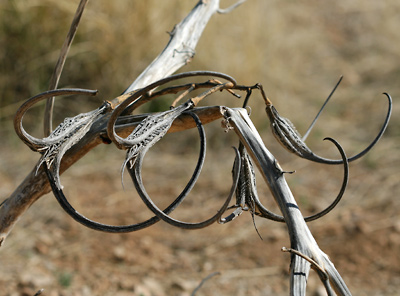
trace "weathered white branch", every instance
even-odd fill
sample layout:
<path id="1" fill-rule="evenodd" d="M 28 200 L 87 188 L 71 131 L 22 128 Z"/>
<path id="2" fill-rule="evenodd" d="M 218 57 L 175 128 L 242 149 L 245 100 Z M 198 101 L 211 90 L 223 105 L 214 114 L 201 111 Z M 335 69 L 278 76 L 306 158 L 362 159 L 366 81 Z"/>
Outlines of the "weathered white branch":
<path id="1" fill-rule="evenodd" d="M 333 289 L 339 295 L 347 296 L 351 294 L 341 277 L 328 257 L 319 247 L 312 235 L 285 180 L 283 171 L 274 157 L 267 149 L 247 114 L 246 110 L 215 106 L 192 109 L 199 117 L 204 125 L 223 116 L 233 127 L 247 151 L 257 165 L 281 210 L 288 229 L 291 245 L 291 295 L 301 296 L 305 295 L 307 280 L 310 268 L 316 269 L 329 295 L 333 295 Z M 170 75 L 190 61 L 194 55 L 194 49 L 210 17 L 216 12 L 224 13 L 243 3 L 243 0 L 225 10 L 219 9 L 219 0 L 201 0 L 183 21 L 176 26 L 171 34 L 171 39 L 163 51 L 126 90 L 123 95 L 115 99 L 113 103 L 118 104 L 129 97 L 129 92 L 149 85 L 153 82 Z M 36 171 L 36 165 L 31 172 L 12 194 L 0 206 L 0 247 L 15 224 L 29 207 L 44 194 L 51 190 L 43 166 Z M 97 145 L 111 142 L 107 135 L 106 128 L 111 115 L 107 113 L 94 122 L 89 130 L 65 155 L 61 164 L 60 173 L 62 173 Z M 124 137 L 130 134 L 136 125 L 140 123 L 147 115 L 143 114 L 138 116 L 129 115 L 118 117 L 115 128 L 119 135 Z M 174 122 L 169 131 L 174 132 L 196 127 L 190 115 L 181 114 Z M 346 160 L 345 153 L 341 152 L 344 160 Z"/>
<path id="2" fill-rule="evenodd" d="M 210 18 L 219 8 L 219 0 L 209 0 L 207 1 L 199 1 L 194 8 L 182 22 L 177 25 L 171 34 L 171 39 L 163 51 L 131 85 L 127 91 L 142 87 L 161 78 L 168 76 L 181 67 L 188 63 L 193 56 L 195 47 L 206 25 Z M 32 171 L 18 187 L 4 202 L 0 208 L 0 246 L 2 245 L 15 224 L 29 207 L 44 194 L 51 190 L 43 170 L 41 168 L 36 175 L 34 168 Z M 101 118 L 98 122 L 94 123 L 91 131 L 80 142 L 65 154 L 60 170 L 60 174 L 81 158 L 85 154 L 102 142 L 101 132 L 110 115 L 108 114 Z"/>
<path id="3" fill-rule="evenodd" d="M 241 0 L 237 2 L 227 8 L 223 9 L 218 9 L 218 11 L 217 12 L 221 14 L 226 14 L 231 12 L 231 11 L 235 9 L 242 4 L 248 0 Z"/>
<path id="4" fill-rule="evenodd" d="M 221 111 L 232 126 L 246 148 L 249 154 L 257 165 L 281 210 L 288 228 L 289 235 L 291 243 L 291 248 L 310 258 L 324 268 L 329 277 L 329 281 L 332 285 L 338 295 L 347 296 L 351 294 L 341 277 L 328 257 L 319 247 L 312 235 L 302 215 L 294 197 L 284 177 L 283 172 L 274 156 L 269 152 L 247 114 L 247 110 L 243 109 L 232 109 L 224 107 Z M 301 296 L 306 294 L 306 288 L 307 280 L 311 264 L 305 259 L 296 255 L 292 255 L 291 266 L 291 295 Z"/>
<path id="5" fill-rule="evenodd" d="M 214 0 L 210 1 L 199 1 L 195 7 L 182 22 L 176 25 L 170 34 L 170 39 L 168 44 L 160 54 L 123 93 L 127 93 L 136 89 L 141 88 L 163 77 L 165 77 L 173 73 L 183 66 L 189 63 L 195 55 L 195 49 L 203 31 L 212 15 L 219 10 L 219 0 Z"/>

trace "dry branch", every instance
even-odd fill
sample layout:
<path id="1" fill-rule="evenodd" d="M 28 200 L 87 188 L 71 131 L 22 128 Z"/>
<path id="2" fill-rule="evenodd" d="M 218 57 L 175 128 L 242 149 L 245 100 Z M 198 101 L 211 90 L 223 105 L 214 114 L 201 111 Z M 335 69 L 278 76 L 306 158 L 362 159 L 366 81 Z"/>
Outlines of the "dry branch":
<path id="1" fill-rule="evenodd" d="M 176 25 L 171 34 L 171 38 L 164 50 L 159 55 L 128 88 L 125 93 L 144 86 L 148 84 L 171 74 L 189 62 L 194 54 L 194 50 L 201 35 L 211 16 L 219 10 L 219 0 L 209 0 L 207 1 L 199 1 L 193 9 L 182 22 Z M 2 245 L 15 224 L 29 207 L 39 198 L 50 191 L 50 187 L 46 176 L 42 167 L 36 172 L 35 167 L 24 180 L 9 197 L 5 200 L 0 208 L 0 246 Z M 92 149 L 105 141 L 105 127 L 110 114 L 107 114 L 93 124 L 91 129 L 81 142 L 76 145 L 69 150 L 64 157 L 60 170 L 60 174 L 67 169 Z M 116 129 L 131 129 L 132 125 L 126 126 L 117 126 Z M 175 128 L 173 125 L 172 130 L 176 129 L 182 129 L 183 125 L 179 126 L 179 122 Z M 216 112 L 212 112 L 211 117 L 215 118 Z M 182 119 L 181 123 L 185 124 L 185 119 Z M 202 118 L 206 123 L 207 119 Z"/>
<path id="2" fill-rule="evenodd" d="M 75 15 L 66 38 L 60 52 L 59 58 L 57 62 L 53 73 L 50 80 L 49 86 L 49 90 L 57 89 L 59 81 L 65 62 L 67 56 L 77 30 L 80 21 L 84 10 L 89 0 L 81 0 L 76 11 Z M 54 102 L 54 97 L 47 100 L 46 104 L 44 120 L 44 133 L 47 137 L 51 133 L 52 129 L 53 110 Z"/>
<path id="3" fill-rule="evenodd" d="M 57 129 L 47 137 L 41 140 L 27 137 L 22 127 L 23 114 L 34 104 L 49 95 L 87 92 L 94 95 L 95 91 L 79 90 L 59 90 L 38 95 L 25 102 L 17 112 L 14 122 L 18 136 L 33 150 L 42 152 L 53 149 L 58 158 L 46 159 L 43 155 L 38 164 L 12 194 L 0 206 L 0 247 L 5 240 L 12 228 L 22 215 L 36 200 L 52 189 L 63 208 L 73 217 L 76 212 L 66 210 L 56 193 L 61 193 L 64 199 L 61 186 L 57 177 L 97 145 L 114 142 L 118 148 L 129 150 L 124 165 L 130 163 L 129 171 L 140 197 L 155 215 L 155 219 L 160 219 L 181 228 L 194 229 L 207 226 L 218 220 L 224 223 L 234 219 L 220 219 L 228 206 L 231 198 L 236 191 L 237 205 L 241 210 L 247 206 L 251 209 L 253 215 L 258 213 L 263 207 L 256 198 L 255 185 L 251 177 L 254 172 L 249 155 L 260 171 L 283 215 L 279 216 L 265 212 L 264 218 L 286 223 L 290 239 L 291 247 L 282 251 L 291 253 L 290 273 L 291 277 L 291 295 L 305 295 L 308 275 L 311 268 L 317 272 L 329 295 L 352 295 L 328 256 L 319 247 L 311 233 L 284 176 L 284 172 L 275 158 L 266 147 L 244 108 L 231 109 L 223 106 L 194 108 L 203 98 L 218 91 L 226 90 L 235 95 L 234 90 L 247 91 L 246 103 L 253 89 L 260 89 L 266 103 L 272 127 L 276 129 L 275 137 L 286 147 L 304 148 L 305 144 L 288 121 L 280 116 L 265 95 L 260 85 L 246 87 L 237 85 L 233 78 L 223 73 L 199 71 L 168 76 L 190 61 L 194 54 L 194 49 L 209 19 L 215 12 L 226 13 L 245 1 L 241 1 L 226 10 L 219 9 L 219 0 L 199 1 L 199 2 L 184 20 L 173 29 L 169 43 L 163 51 L 135 81 L 130 85 L 122 95 L 110 101 L 106 101 L 99 109 L 80 115 L 95 114 L 86 121 L 79 122 L 74 126 L 74 119 L 64 121 L 59 127 L 61 132 L 57 134 Z M 202 146 L 205 147 L 205 137 L 202 125 L 223 117 L 227 130 L 233 129 L 240 139 L 242 151 L 236 150 L 236 157 L 233 171 L 234 181 L 228 198 L 218 212 L 208 220 L 198 223 L 189 223 L 176 220 L 168 216 L 169 211 L 161 211 L 152 201 L 145 191 L 141 179 L 141 163 L 147 150 L 168 132 L 177 132 L 198 126 Z M 129 115 L 132 110 L 156 97 L 169 93 L 183 92 L 173 103 L 173 109 L 154 114 Z M 212 76 L 228 80 L 224 83 L 212 79 L 204 83 L 173 86 L 155 91 L 155 89 L 168 82 L 193 76 Z M 331 164 L 343 164 L 345 173 L 342 188 L 337 201 L 329 210 L 337 204 L 347 184 L 348 170 L 348 162 L 356 157 L 348 158 L 339 144 L 331 139 L 341 153 L 341 160 L 323 162 Z M 387 94 L 389 102 L 389 109 L 383 128 L 371 145 L 359 155 L 365 154 L 379 139 L 385 130 L 391 114 L 391 97 Z M 206 87 L 206 91 L 178 106 L 180 100 L 194 90 Z M 238 202 L 237 187 L 248 195 L 253 195 L 253 200 L 242 197 Z M 201 172 L 201 167 L 195 170 L 194 175 Z M 186 185 L 185 191 L 196 182 Z M 249 160 L 242 166 L 242 159 Z M 108 231 L 100 228 L 91 227 L 98 230 Z M 199 163 L 203 156 L 200 152 Z M 310 160 L 316 160 L 309 157 L 303 157 Z"/>
<path id="4" fill-rule="evenodd" d="M 338 295 L 351 295 L 343 280 L 328 257 L 319 247 L 312 235 L 301 213 L 294 197 L 284 177 L 283 172 L 274 156 L 270 153 L 264 145 L 256 129 L 249 118 L 245 109 L 235 109 L 223 108 L 221 111 L 232 126 L 250 155 L 258 167 L 270 189 L 285 219 L 288 229 L 291 244 L 291 248 L 311 258 L 326 269 L 326 273 L 331 277 L 329 279 Z M 291 295 L 305 295 L 308 275 L 310 268 L 310 262 L 299 256 L 292 256 L 291 265 Z"/>

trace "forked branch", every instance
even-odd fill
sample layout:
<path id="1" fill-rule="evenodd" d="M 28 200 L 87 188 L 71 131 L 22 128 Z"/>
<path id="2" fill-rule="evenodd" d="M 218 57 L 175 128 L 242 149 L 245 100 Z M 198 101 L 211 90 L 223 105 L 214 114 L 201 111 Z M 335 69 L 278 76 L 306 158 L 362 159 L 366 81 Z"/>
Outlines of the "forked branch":
<path id="1" fill-rule="evenodd" d="M 117 105 L 130 96 L 129 92 L 143 87 L 162 78 L 170 75 L 181 67 L 188 63 L 194 54 L 194 50 L 201 35 L 211 16 L 219 10 L 219 0 L 209 0 L 207 1 L 199 1 L 193 9 L 182 22 L 176 25 L 171 35 L 171 38 L 164 50 L 159 55 L 125 91 L 128 95 L 119 97 L 117 102 L 113 102 Z M 39 198 L 50 191 L 50 186 L 42 166 L 38 169 L 34 168 L 25 179 L 7 199 L 2 204 L 0 208 L 0 246 L 2 245 L 15 224 L 27 209 Z M 104 141 L 108 141 L 105 136 L 105 127 L 109 119 L 110 113 L 106 113 L 92 124 L 90 131 L 73 147 L 66 152 L 60 167 L 60 175 L 73 164 L 92 149 Z M 214 118 L 219 117 L 218 113 L 215 109 L 210 115 L 208 110 L 203 113 Z M 132 131 L 132 126 L 128 126 L 127 129 Z M 204 119 L 203 123 L 209 121 L 209 119 Z M 192 120 L 191 127 L 195 126 Z M 190 48 L 190 54 L 187 53 Z"/>
<path id="2" fill-rule="evenodd" d="M 230 222 L 244 211 L 249 210 L 254 220 L 254 215 L 287 224 L 291 247 L 281 249 L 291 253 L 291 295 L 305 295 L 307 280 L 310 268 L 317 272 L 329 295 L 352 295 L 327 255 L 319 248 L 306 223 L 322 217 L 331 211 L 341 200 L 348 182 L 349 170 L 348 163 L 367 153 L 380 139 L 388 124 L 392 109 L 392 98 L 385 93 L 389 103 L 388 112 L 382 128 L 371 144 L 359 154 L 348 158 L 339 143 L 331 138 L 326 138 L 338 148 L 342 159 L 335 160 L 325 159 L 314 154 L 304 142 L 307 135 L 302 139 L 288 119 L 281 117 L 259 84 L 248 86 L 238 85 L 235 79 L 226 74 L 210 71 L 196 71 L 170 75 L 193 57 L 196 44 L 211 15 L 216 12 L 225 13 L 245 2 L 241 1 L 225 10 L 219 9 L 219 0 L 199 2 L 189 15 L 174 29 L 167 47 L 139 77 L 127 89 L 121 96 L 105 102 L 97 109 L 64 120 L 56 129 L 42 139 L 31 136 L 23 129 L 23 117 L 28 110 L 39 101 L 59 96 L 76 94 L 95 95 L 97 91 L 81 89 L 58 89 L 45 92 L 28 99 L 17 111 L 14 121 L 14 126 L 17 134 L 26 145 L 42 155 L 36 166 L 11 196 L 0 204 L 0 246 L 23 213 L 39 198 L 51 189 L 63 209 L 75 220 L 85 226 L 99 231 L 120 233 L 140 230 L 162 220 L 174 226 L 186 229 L 199 229 L 218 221 L 222 224 Z M 101 143 L 114 143 L 117 148 L 128 150 L 122 165 L 122 174 L 126 166 L 141 199 L 155 216 L 141 223 L 117 226 L 104 224 L 86 218 L 74 209 L 63 192 L 60 175 L 90 150 Z M 284 172 L 278 162 L 265 146 L 245 108 L 229 108 L 224 106 L 206 107 L 196 107 L 200 101 L 222 90 L 240 98 L 236 92 L 245 91 L 244 107 L 255 89 L 260 90 L 265 103 L 273 135 L 289 151 L 308 160 L 330 164 L 343 164 L 344 174 L 342 185 L 338 195 L 332 204 L 319 213 L 304 218 L 285 179 Z M 233 181 L 228 196 L 220 208 L 207 220 L 195 223 L 180 221 L 168 216 L 188 195 L 198 178 L 204 162 L 207 139 L 202 125 L 223 117 L 226 131 L 233 129 L 240 139 L 239 149 L 234 148 L 236 155 L 233 168 Z M 197 126 L 200 139 L 200 151 L 196 167 L 188 183 L 179 195 L 166 209 L 160 210 L 147 193 L 142 182 L 141 169 L 147 151 L 168 133 L 189 129 Z M 263 205 L 258 197 L 253 162 L 257 166 L 282 212 L 282 216 L 271 212 Z M 137 107 L 168 94 L 177 95 L 169 110 L 152 114 L 130 115 Z M 192 77 L 208 77 L 206 82 L 179 83 L 165 87 L 165 83 L 175 83 L 179 80 Z M 55 88 L 67 50 L 62 50 L 65 56 L 60 56 L 60 67 L 56 67 Z M 82 0 L 75 19 L 79 20 L 87 1 Z M 225 211 L 231 208 L 236 208 L 228 217 L 221 218 Z M 197 96 L 191 96 L 192 92 L 199 89 L 205 90 Z M 69 47 L 74 32 L 73 28 L 66 43 Z M 230 208 L 229 203 L 236 193 L 236 203 Z"/>
<path id="3" fill-rule="evenodd" d="M 301 213 L 294 197 L 286 181 L 283 173 L 276 159 L 267 149 L 263 143 L 256 129 L 247 114 L 246 109 L 231 109 L 226 107 L 221 109 L 222 113 L 232 126 L 251 157 L 258 167 L 277 203 L 282 213 L 287 225 L 292 248 L 309 257 L 322 266 L 328 267 L 326 271 L 330 276 L 330 281 L 339 295 L 352 295 L 332 263 L 326 254 L 322 252 L 312 235 Z M 291 264 L 291 295 L 305 295 L 306 284 L 310 267 L 310 262 L 301 257 L 293 256 Z M 347 163 L 347 159 L 341 147 L 340 150 L 343 162 Z M 338 144 L 334 142 L 339 148 Z"/>

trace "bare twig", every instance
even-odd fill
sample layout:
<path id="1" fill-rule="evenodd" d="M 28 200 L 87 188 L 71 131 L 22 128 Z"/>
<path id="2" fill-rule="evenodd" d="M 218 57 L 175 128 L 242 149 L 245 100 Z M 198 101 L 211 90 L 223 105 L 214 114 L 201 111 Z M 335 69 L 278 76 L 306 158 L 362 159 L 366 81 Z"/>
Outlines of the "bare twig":
<path id="1" fill-rule="evenodd" d="M 66 37 L 63 45 L 61 49 L 59 57 L 53 73 L 50 80 L 49 86 L 49 90 L 53 90 L 57 88 L 58 84 L 63 68 L 65 61 L 74 38 L 84 10 L 86 5 L 89 0 L 81 0 L 76 11 L 68 33 Z M 49 136 L 52 131 L 53 108 L 54 106 L 54 98 L 49 98 L 46 103 L 44 115 L 44 135 Z"/>
<path id="2" fill-rule="evenodd" d="M 329 277 L 325 270 L 314 260 L 308 256 L 298 251 L 291 248 L 282 247 L 284 248 L 280 249 L 284 252 L 288 252 L 296 255 L 302 258 L 310 263 L 312 268 L 316 271 L 319 276 L 321 281 L 324 285 L 328 296 L 332 296 L 335 295 L 335 294 L 329 282 Z"/>
<path id="3" fill-rule="evenodd" d="M 241 0 L 232 5 L 227 8 L 223 9 L 218 9 L 217 12 L 221 14 L 225 14 L 229 13 L 245 2 L 247 1 L 245 0 Z"/>
<path id="4" fill-rule="evenodd" d="M 218 272 L 214 272 L 210 274 L 203 279 L 201 281 L 198 286 L 194 289 L 191 295 L 191 296 L 195 296 L 198 291 L 199 291 L 206 281 L 213 277 L 217 275 L 219 275 L 222 273 Z"/>
<path id="5" fill-rule="evenodd" d="M 296 255 L 306 260 L 318 271 L 323 275 L 322 279 L 325 281 L 326 280 L 329 278 L 328 276 L 322 267 L 314 260 L 308 256 L 298 251 L 291 248 L 282 247 L 281 251 L 284 252 L 288 252 Z"/>
<path id="6" fill-rule="evenodd" d="M 322 106 L 314 119 L 305 133 L 302 138 L 302 141 L 305 142 L 308 136 L 315 124 L 322 112 L 325 107 L 334 93 L 337 88 L 341 82 L 343 78 L 341 75 L 337 83 L 327 98 Z"/>

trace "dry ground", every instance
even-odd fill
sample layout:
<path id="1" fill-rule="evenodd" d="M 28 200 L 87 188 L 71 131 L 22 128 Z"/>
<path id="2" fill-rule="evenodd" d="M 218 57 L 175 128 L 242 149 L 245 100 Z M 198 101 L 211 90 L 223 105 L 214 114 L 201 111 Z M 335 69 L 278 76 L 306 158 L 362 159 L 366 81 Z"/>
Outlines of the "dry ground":
<path id="1" fill-rule="evenodd" d="M 145 230 L 129 234 L 104 234 L 82 227 L 65 214 L 51 195 L 46 195 L 33 206 L 16 226 L 1 251 L 0 284 L 3 295 L 32 295 L 43 287 L 46 295 L 189 295 L 202 279 L 215 272 L 220 273 L 207 281 L 197 295 L 288 295 L 288 280 L 289 256 L 279 250 L 289 244 L 285 225 L 256 218 L 256 224 L 263 238 L 259 239 L 248 212 L 226 225 L 216 224 L 206 229 L 194 231 L 180 230 L 161 222 Z M 399 201 L 389 193 L 398 191 L 398 176 L 396 167 L 387 170 L 380 166 L 379 170 L 371 169 L 359 162 L 352 165 L 350 184 L 343 202 L 329 216 L 308 224 L 321 247 L 330 257 L 355 295 L 396 295 L 400 285 L 400 240 Z M 74 205 L 86 216 L 106 223 L 119 224 L 138 222 L 151 216 L 135 193 L 127 177 L 124 181 L 126 190 L 121 189 L 119 170 L 123 156 L 110 146 L 100 148 L 63 175 L 62 182 Z M 182 149 L 174 146 L 168 151 L 168 141 L 174 142 L 176 135 L 172 135 L 150 151 L 145 163 L 144 178 L 148 191 L 160 205 L 166 204 L 169 199 L 177 195 L 190 174 L 196 158 L 194 149 Z M 229 145 L 236 140 L 229 138 L 224 142 L 228 147 L 215 153 L 209 149 L 205 168 L 197 186 L 174 216 L 180 219 L 194 222 L 213 214 L 228 192 L 230 185 L 230 172 L 233 156 Z M 336 195 L 341 179 L 340 167 L 327 167 L 289 158 L 289 162 L 283 162 L 284 167 L 297 170 L 296 174 L 286 177 L 305 214 L 321 209 Z M 32 157 L 26 148 L 20 148 L 26 152 L 19 157 L 7 149 L 3 149 L 2 169 L 1 174 L 3 194 L 11 190 L 23 174 L 21 167 L 25 161 L 33 164 Z M 309 284 L 310 295 L 323 295 L 316 274 L 311 272 Z M 266 204 L 276 210 L 266 187 L 258 177 L 260 194 Z M 372 154 L 379 158 L 378 163 L 385 162 L 384 141 Z M 222 137 L 227 137 L 220 128 Z M 386 190 L 380 185 L 385 182 Z"/>
<path id="2" fill-rule="evenodd" d="M 399 1 L 343 0 L 333 2 L 248 0 L 246 4 L 228 15 L 217 15 L 212 18 L 198 47 L 195 59 L 185 70 L 205 69 L 226 72 L 244 84 L 262 83 L 281 114 L 293 121 L 300 132 L 304 132 L 339 76 L 344 74 L 344 80 L 307 142 L 320 155 L 337 157 L 337 153 L 320 140 L 326 136 L 335 137 L 350 156 L 360 150 L 373 138 L 384 118 L 386 103 L 381 93 L 387 90 L 394 98 L 393 115 L 388 129 L 380 143 L 364 158 L 351 164 L 349 185 L 343 200 L 331 214 L 308 225 L 321 248 L 329 255 L 354 295 L 398 295 L 400 288 L 400 212 L 399 187 L 400 109 L 398 105 L 400 73 Z M 45 296 L 128 295 L 189 295 L 202 279 L 215 272 L 221 272 L 206 282 L 196 295 L 289 295 L 289 255 L 281 252 L 281 247 L 290 245 L 285 226 L 256 218 L 256 225 L 263 238 L 258 237 L 249 214 L 245 213 L 233 222 L 196 231 L 183 231 L 161 222 L 137 233 L 116 235 L 96 232 L 79 225 L 63 212 L 50 193 L 34 204 L 16 225 L 0 251 L 0 295 L 32 295 L 43 287 Z M 84 106 L 78 101 L 67 104 L 57 103 L 56 115 L 58 119 L 93 108 L 101 101 L 119 94 L 151 61 L 168 41 L 167 31 L 183 18 L 196 1 L 173 1 L 174 5 L 159 1 L 98 0 L 90 2 L 59 85 L 99 89 L 101 98 Z M 12 127 L 12 116 L 26 98 L 45 90 L 77 2 L 69 0 L 46 0 L 40 1 L 12 0 L 0 2 L 1 47 L 0 104 L 0 201 L 7 197 L 34 166 L 39 157 L 17 140 Z M 119 174 L 124 155 L 111 145 L 97 148 L 64 174 L 61 178 L 68 197 L 84 215 L 107 223 L 118 224 L 138 222 L 150 217 L 125 175 L 123 191 Z M 307 215 L 325 207 L 336 195 L 341 183 L 341 167 L 312 164 L 284 152 L 270 134 L 260 98 L 251 101 L 252 117 L 268 146 L 286 170 L 297 170 L 286 178 L 303 212 Z M 197 221 L 214 213 L 229 191 L 233 156 L 231 146 L 238 143 L 233 134 L 224 134 L 218 122 L 206 128 L 209 142 L 205 171 L 189 198 L 173 215 L 183 220 Z M 195 132 L 182 135 L 171 135 L 148 153 L 143 179 L 149 192 L 161 206 L 179 193 L 190 176 L 196 157 Z M 259 192 L 264 203 L 277 210 L 266 186 L 258 177 Z M 309 281 L 309 295 L 323 295 L 316 274 L 312 272 Z M 34 109 L 25 122 L 38 134 L 41 128 Z M 219 100 L 207 99 L 206 104 L 241 105 L 228 95 Z"/>

